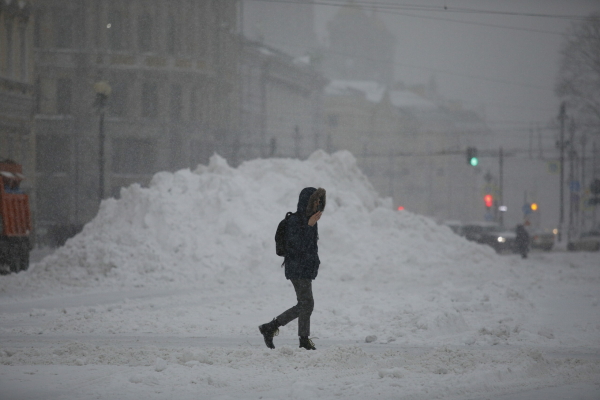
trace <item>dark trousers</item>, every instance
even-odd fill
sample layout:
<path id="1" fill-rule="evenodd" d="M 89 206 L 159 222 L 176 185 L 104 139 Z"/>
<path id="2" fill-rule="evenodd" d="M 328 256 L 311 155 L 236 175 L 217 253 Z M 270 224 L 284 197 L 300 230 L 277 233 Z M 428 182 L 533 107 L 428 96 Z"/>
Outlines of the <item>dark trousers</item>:
<path id="1" fill-rule="evenodd" d="M 276 318 L 279 324 L 283 326 L 295 319 L 298 318 L 298 336 L 310 336 L 310 317 L 314 307 L 314 303 L 312 291 L 312 280 L 308 279 L 301 279 L 299 280 L 291 280 L 295 290 L 297 298 L 297 304 L 284 312 Z"/>

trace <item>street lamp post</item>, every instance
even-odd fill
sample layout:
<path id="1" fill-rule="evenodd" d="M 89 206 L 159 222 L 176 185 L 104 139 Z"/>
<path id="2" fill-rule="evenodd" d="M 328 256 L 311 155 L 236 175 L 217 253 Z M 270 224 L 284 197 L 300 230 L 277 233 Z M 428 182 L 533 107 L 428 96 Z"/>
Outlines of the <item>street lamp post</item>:
<path id="1" fill-rule="evenodd" d="M 104 198 L 104 164 L 105 166 L 104 157 L 104 144 L 105 140 L 104 129 L 104 119 L 107 100 L 111 93 L 111 88 L 107 81 L 99 81 L 94 84 L 94 89 L 96 93 L 95 106 L 98 110 L 99 114 L 99 202 Z"/>

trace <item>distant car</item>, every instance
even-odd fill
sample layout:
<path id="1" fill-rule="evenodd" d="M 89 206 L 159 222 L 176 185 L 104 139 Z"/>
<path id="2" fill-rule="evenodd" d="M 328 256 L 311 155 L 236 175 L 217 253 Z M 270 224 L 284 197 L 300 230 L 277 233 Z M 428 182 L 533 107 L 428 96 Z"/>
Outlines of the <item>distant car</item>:
<path id="1" fill-rule="evenodd" d="M 495 251 L 499 253 L 507 251 L 516 252 L 516 233 L 507 230 L 498 224 L 493 222 L 476 222 L 465 224 L 463 227 L 464 236 L 468 240 L 491 246 Z"/>
<path id="2" fill-rule="evenodd" d="M 447 226 L 455 233 L 461 236 L 464 236 L 463 231 L 463 225 L 461 221 L 451 220 L 447 221 L 443 221 L 443 225 Z"/>
<path id="3" fill-rule="evenodd" d="M 486 232 L 497 231 L 501 229 L 500 225 L 494 222 L 473 222 L 464 224 L 462 228 L 463 234 L 467 240 L 478 242 L 481 238 L 482 234 Z"/>
<path id="4" fill-rule="evenodd" d="M 531 236 L 530 247 L 533 249 L 538 249 L 546 251 L 550 251 L 553 248 L 555 240 L 555 234 L 550 232 L 534 232 Z"/>
<path id="5" fill-rule="evenodd" d="M 579 238 L 568 243 L 567 249 L 571 251 L 600 251 L 600 229 L 597 229 L 581 234 Z"/>
<path id="6" fill-rule="evenodd" d="M 503 229 L 496 230 L 485 232 L 482 236 L 480 240 L 481 243 L 486 244 L 492 247 L 498 253 L 510 251 L 511 252 L 517 252 L 516 243 L 516 232 L 510 231 Z"/>

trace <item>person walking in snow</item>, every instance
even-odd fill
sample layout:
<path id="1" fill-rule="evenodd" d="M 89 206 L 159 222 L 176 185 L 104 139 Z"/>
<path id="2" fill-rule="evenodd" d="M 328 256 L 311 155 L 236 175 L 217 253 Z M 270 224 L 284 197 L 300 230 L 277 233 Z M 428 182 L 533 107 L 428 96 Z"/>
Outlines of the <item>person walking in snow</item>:
<path id="1" fill-rule="evenodd" d="M 308 187 L 302 190 L 299 196 L 296 213 L 291 214 L 285 219 L 286 226 L 284 238 L 285 248 L 284 262 L 286 279 L 290 280 L 294 287 L 298 303 L 269 322 L 259 326 L 259 331 L 263 335 L 265 343 L 269 348 L 274 349 L 273 339 L 279 332 L 279 328 L 298 318 L 299 347 L 309 350 L 317 350 L 310 338 L 310 319 L 314 306 L 314 302 L 312 290 L 312 282 L 317 276 L 320 263 L 318 252 L 318 222 L 325 207 L 326 197 L 325 189 Z"/>
<path id="2" fill-rule="evenodd" d="M 527 258 L 527 254 L 529 249 L 529 242 L 530 240 L 528 232 L 522 224 L 518 224 L 516 228 L 516 238 L 515 240 L 518 253 L 520 253 L 523 258 Z"/>

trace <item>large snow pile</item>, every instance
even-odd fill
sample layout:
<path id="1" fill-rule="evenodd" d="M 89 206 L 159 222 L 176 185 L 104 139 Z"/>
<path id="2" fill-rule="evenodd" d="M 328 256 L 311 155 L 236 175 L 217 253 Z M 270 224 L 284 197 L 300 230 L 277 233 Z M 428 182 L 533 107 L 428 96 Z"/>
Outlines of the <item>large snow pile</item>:
<path id="1" fill-rule="evenodd" d="M 230 279 L 238 281 L 280 275 L 278 267 L 282 259 L 275 255 L 273 237 L 278 221 L 290 210 L 295 211 L 298 195 L 305 186 L 324 187 L 328 192 L 328 206 L 320 226 L 322 268 L 332 270 L 322 274 L 336 276 L 346 280 L 369 274 L 375 279 L 405 279 L 429 268 L 458 269 L 488 260 L 493 256 L 491 250 L 470 244 L 427 219 L 410 213 L 392 211 L 390 200 L 379 198 L 366 178 L 357 167 L 354 157 L 348 151 L 330 155 L 318 150 L 306 161 L 286 159 L 256 160 L 244 163 L 237 169 L 231 168 L 223 158 L 213 155 L 208 166 L 199 166 L 196 171 L 182 170 L 175 173 L 162 172 L 155 175 L 147 189 L 136 184 L 122 190 L 120 200 L 110 199 L 103 201 L 97 217 L 87 224 L 82 232 L 60 249 L 37 265 L 32 273 L 36 278 L 76 285 L 96 285 L 99 278 L 106 278 L 118 284 L 148 284 L 153 281 L 176 281 Z"/>
<path id="2" fill-rule="evenodd" d="M 274 246 L 275 227 L 288 210 L 295 211 L 298 194 L 305 186 L 324 187 L 327 191 L 327 207 L 319 224 L 321 268 L 315 284 L 315 333 L 321 337 L 363 338 L 372 335 L 381 341 L 460 343 L 552 340 L 552 332 L 528 326 L 534 306 L 527 300 L 526 291 L 537 278 L 523 275 L 515 268 L 516 258 L 500 258 L 489 248 L 468 242 L 427 218 L 410 213 L 392 210 L 391 201 L 379 198 L 349 152 L 340 152 L 330 155 L 318 150 L 306 161 L 286 159 L 252 160 L 232 169 L 220 156 L 213 156 L 208 166 L 200 166 L 194 171 L 163 172 L 156 174 L 148 188 L 135 185 L 122 190 L 120 198 L 104 201 L 96 218 L 64 246 L 25 273 L 3 278 L 0 288 L 7 296 L 28 288 L 33 293 L 78 290 L 88 292 L 110 288 L 155 287 L 174 287 L 181 293 L 191 289 L 189 302 L 196 303 L 198 293 L 202 293 L 201 322 L 191 323 L 185 314 L 173 316 L 174 304 L 148 320 L 137 306 L 121 309 L 117 315 L 105 309 L 105 317 L 69 324 L 70 314 L 59 316 L 64 320 L 52 330 L 124 332 L 146 329 L 159 332 L 167 324 L 169 332 L 218 334 L 231 333 L 256 335 L 256 323 L 269 320 L 295 301 L 291 284 L 285 280 Z M 286 333 L 293 336 L 295 329 L 288 329 Z"/>

